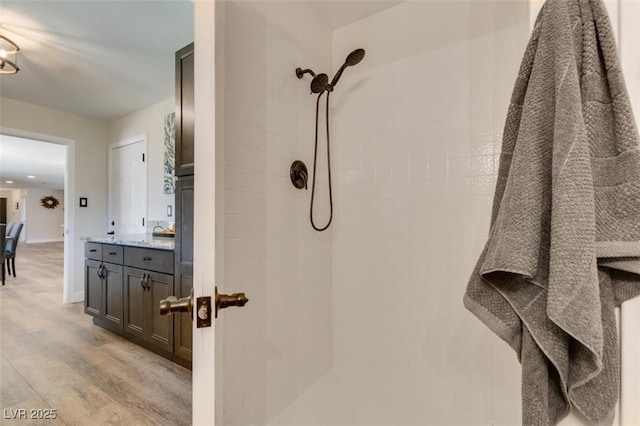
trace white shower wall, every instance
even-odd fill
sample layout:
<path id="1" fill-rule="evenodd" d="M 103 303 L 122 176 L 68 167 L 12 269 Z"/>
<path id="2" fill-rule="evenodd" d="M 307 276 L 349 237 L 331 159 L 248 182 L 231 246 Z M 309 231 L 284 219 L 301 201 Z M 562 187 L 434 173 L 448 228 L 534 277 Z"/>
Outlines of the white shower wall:
<path id="1" fill-rule="evenodd" d="M 388 389 L 390 395 L 405 395 L 386 408 L 399 414 L 395 421 L 416 424 L 518 424 L 520 420 L 520 369 L 514 352 L 462 307 L 465 286 L 487 236 L 503 124 L 522 53 L 529 35 L 527 2 L 424 2 L 404 3 L 333 32 L 333 69 L 343 62 L 346 55 L 355 48 L 366 48 L 366 57 L 359 65 L 347 69 L 332 96 L 333 141 L 336 211 L 333 233 L 333 333 L 334 369 L 367 383 L 370 390 Z M 366 409 L 367 395 L 355 396 L 352 410 Z"/>
<path id="2" fill-rule="evenodd" d="M 289 166 L 297 158 L 311 166 L 313 153 L 314 102 L 308 94 L 309 78 L 302 82 L 296 78 L 294 71 L 297 66 L 311 66 L 319 72 L 330 67 L 331 33 L 305 2 L 226 2 L 225 63 L 225 215 L 224 283 L 218 285 L 225 292 L 245 291 L 251 301 L 241 310 L 228 309 L 223 316 L 223 425 L 265 424 L 330 369 L 332 356 L 331 311 L 331 235 L 315 233 L 308 224 L 308 192 L 295 189 L 289 180 Z"/>
<path id="3" fill-rule="evenodd" d="M 527 1 L 408 1 L 332 32 L 305 2 L 241 1 L 225 3 L 225 216 L 224 282 L 218 284 L 224 292 L 246 291 L 251 302 L 242 309 L 225 311 L 221 317 L 223 332 L 223 425 L 270 423 L 301 426 L 307 424 L 518 424 L 520 420 L 519 367 L 514 353 L 462 307 L 462 297 L 469 274 L 486 239 L 503 123 L 521 55 L 529 35 Z M 297 66 L 332 75 L 354 48 L 367 49 L 363 62 L 347 69 L 331 96 L 332 144 L 335 214 L 333 226 L 323 234 L 311 230 L 308 214 L 310 192 L 293 189 L 288 175 L 291 162 L 300 159 L 312 168 L 315 96 L 309 96 L 309 77 L 299 81 L 293 73 Z M 321 186 L 319 205 L 326 202 L 326 186 Z M 327 219 L 323 210 L 319 223 Z"/>

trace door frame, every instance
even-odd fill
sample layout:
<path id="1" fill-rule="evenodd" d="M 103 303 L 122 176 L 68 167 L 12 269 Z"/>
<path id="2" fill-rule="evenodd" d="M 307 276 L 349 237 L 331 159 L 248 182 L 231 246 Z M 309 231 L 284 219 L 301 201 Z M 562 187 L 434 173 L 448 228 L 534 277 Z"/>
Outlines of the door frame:
<path id="1" fill-rule="evenodd" d="M 145 166 L 145 197 L 144 210 L 145 226 L 148 220 L 148 151 L 147 132 L 139 135 L 108 144 L 108 160 L 107 203 L 107 231 L 113 231 L 111 224 L 111 222 L 114 216 L 113 207 L 113 199 L 114 199 L 112 182 L 114 177 L 113 169 L 112 168 L 114 151 L 119 148 L 138 143 L 143 143 L 143 147 L 145 155 L 144 168 Z"/>
<path id="2" fill-rule="evenodd" d="M 75 140 L 61 137 L 4 127 L 0 127 L 0 133 L 9 136 L 19 137 L 49 143 L 61 145 L 65 146 L 65 164 L 64 187 L 64 223 L 65 225 L 64 232 L 63 298 L 62 303 L 71 303 L 83 300 L 84 296 L 83 293 L 75 293 L 74 288 L 75 266 L 75 211 L 76 207 L 74 203 L 75 197 Z"/>
<path id="3" fill-rule="evenodd" d="M 194 278 L 193 283 L 194 297 L 214 296 L 216 282 L 221 283 L 223 278 L 224 252 L 224 154 L 224 66 L 215 66 L 224 63 L 224 1 L 196 0 L 194 4 L 194 52 L 195 118 L 194 228 Z M 213 321 L 214 327 L 197 329 L 195 320 L 193 324 L 192 397 L 192 424 L 222 424 L 222 395 L 216 395 L 216 389 L 222 389 L 222 370 L 216 367 L 221 365 L 222 357 L 216 355 L 216 337 L 221 341 L 221 322 Z"/>

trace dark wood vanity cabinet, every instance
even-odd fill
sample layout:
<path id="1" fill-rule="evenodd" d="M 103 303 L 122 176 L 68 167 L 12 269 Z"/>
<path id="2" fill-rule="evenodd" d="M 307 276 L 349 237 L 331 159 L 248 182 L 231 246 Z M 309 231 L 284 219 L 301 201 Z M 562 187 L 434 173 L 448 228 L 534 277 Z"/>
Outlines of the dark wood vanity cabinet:
<path id="1" fill-rule="evenodd" d="M 159 311 L 160 301 L 172 295 L 182 296 L 187 282 L 191 285 L 191 281 L 182 279 L 179 284 L 174 283 L 174 251 L 141 247 L 124 246 L 92 242 L 86 242 L 85 247 L 85 312 L 93 316 L 95 324 L 112 331 L 186 367 L 190 367 L 191 353 L 191 318 L 186 314 L 177 314 L 162 316 Z"/>
<path id="2" fill-rule="evenodd" d="M 170 316 L 161 316 L 159 312 L 160 301 L 173 294 L 173 275 L 166 274 L 129 267 L 125 267 L 124 274 L 124 331 L 138 337 L 149 343 L 169 352 L 173 352 L 173 336 L 174 318 Z"/>
<path id="3" fill-rule="evenodd" d="M 109 263 L 110 260 L 122 263 L 122 247 L 111 245 L 105 245 L 93 243 L 87 243 L 85 249 L 86 258 L 85 265 L 85 312 L 98 320 L 106 322 L 121 330 L 123 326 L 122 286 L 123 280 L 123 268 L 120 264 Z"/>
<path id="4" fill-rule="evenodd" d="M 175 57 L 175 100 L 176 104 L 175 119 L 175 176 L 185 176 L 194 174 L 194 56 L 194 44 L 192 43 L 176 52 Z"/>

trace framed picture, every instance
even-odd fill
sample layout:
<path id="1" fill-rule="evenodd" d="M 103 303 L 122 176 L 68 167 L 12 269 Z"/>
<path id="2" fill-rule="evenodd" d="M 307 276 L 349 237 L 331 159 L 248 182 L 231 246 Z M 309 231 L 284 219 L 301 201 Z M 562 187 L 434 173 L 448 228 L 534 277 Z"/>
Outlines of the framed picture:
<path id="1" fill-rule="evenodd" d="M 88 205 L 88 199 L 85 197 L 81 197 L 79 200 L 79 206 L 82 207 L 87 207 Z"/>

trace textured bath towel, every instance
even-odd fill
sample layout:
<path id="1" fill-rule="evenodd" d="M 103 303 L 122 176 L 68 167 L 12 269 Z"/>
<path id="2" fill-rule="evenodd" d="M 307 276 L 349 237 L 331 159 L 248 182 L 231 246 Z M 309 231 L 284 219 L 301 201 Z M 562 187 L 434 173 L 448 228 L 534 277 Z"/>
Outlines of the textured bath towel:
<path id="1" fill-rule="evenodd" d="M 522 368 L 523 425 L 557 424 L 574 407 L 596 424 L 611 424 L 619 391 L 619 355 L 614 309 L 624 301 L 640 294 L 640 157 L 637 131 L 619 64 L 611 24 L 601 0 L 548 0 L 540 12 L 517 78 L 505 126 L 489 238 L 469 282 L 464 299 L 465 306 L 517 352 Z"/>

